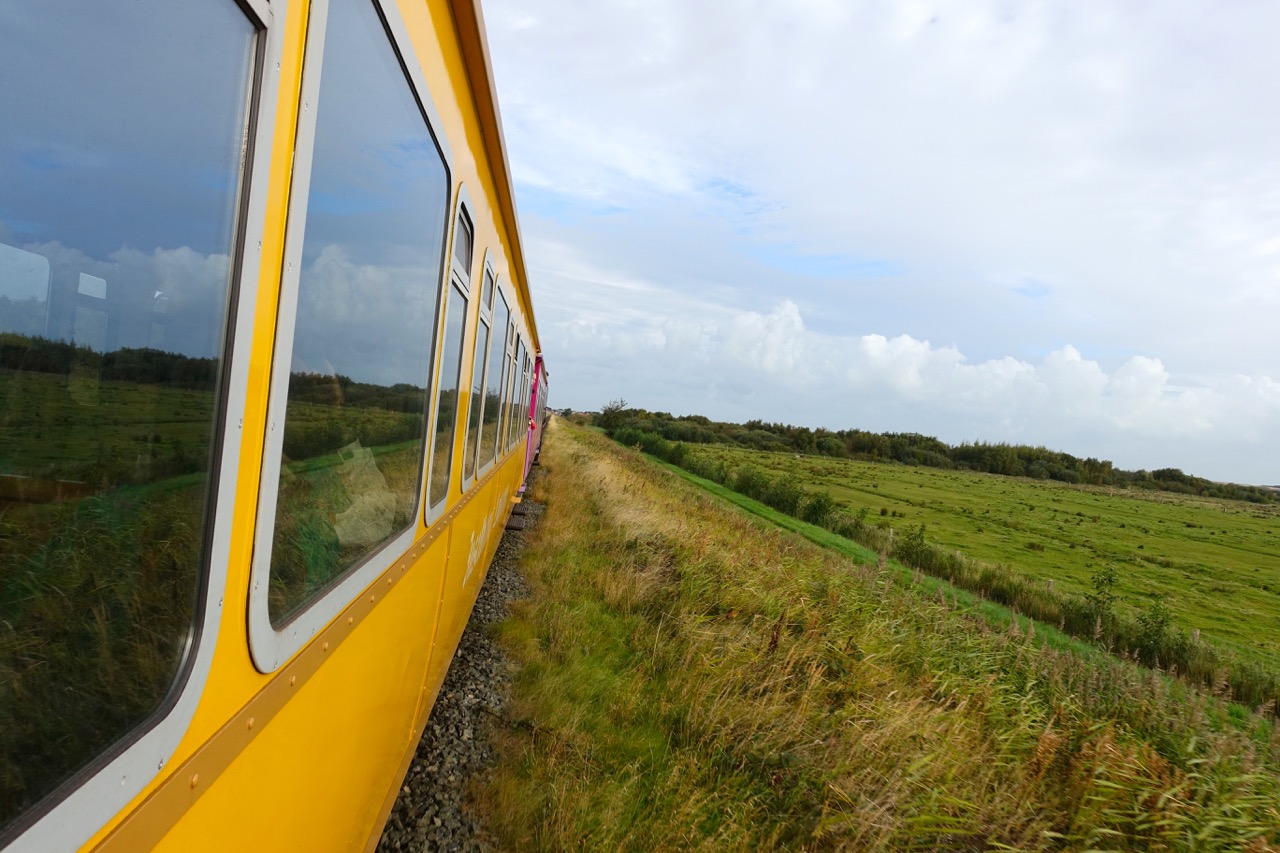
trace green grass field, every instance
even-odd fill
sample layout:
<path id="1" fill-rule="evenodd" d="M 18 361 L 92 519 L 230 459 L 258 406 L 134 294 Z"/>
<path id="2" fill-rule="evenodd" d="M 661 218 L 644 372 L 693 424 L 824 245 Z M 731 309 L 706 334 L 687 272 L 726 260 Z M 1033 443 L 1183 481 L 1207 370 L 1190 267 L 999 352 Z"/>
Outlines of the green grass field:
<path id="1" fill-rule="evenodd" d="M 532 591 L 497 632 L 518 664 L 511 706 L 494 724 L 497 764 L 475 796 L 503 850 L 827 850 L 1264 851 L 1280 843 L 1280 737 L 1269 712 L 1254 712 L 1086 644 L 1059 643 L 1025 620 L 992 619 L 993 613 L 846 542 L 814 544 L 775 526 L 780 524 L 820 541 L 825 533 L 653 461 L 557 418 L 549 429 L 533 497 L 547 505 L 520 563 Z"/>
<path id="2" fill-rule="evenodd" d="M 691 453 L 722 461 L 731 468 L 752 465 L 771 474 L 789 473 L 799 477 L 808 491 L 826 490 L 847 513 L 866 509 L 868 521 L 892 527 L 899 533 L 926 524 L 926 540 L 974 559 L 1004 565 L 1070 592 L 1087 593 L 1094 572 L 1112 565 L 1121 577 L 1118 589 L 1125 604 L 1140 608 L 1164 596 L 1182 627 L 1196 629 L 1249 656 L 1280 667 L 1280 507 L 1153 492 L 1127 491 L 974 473 L 698 445 Z"/>

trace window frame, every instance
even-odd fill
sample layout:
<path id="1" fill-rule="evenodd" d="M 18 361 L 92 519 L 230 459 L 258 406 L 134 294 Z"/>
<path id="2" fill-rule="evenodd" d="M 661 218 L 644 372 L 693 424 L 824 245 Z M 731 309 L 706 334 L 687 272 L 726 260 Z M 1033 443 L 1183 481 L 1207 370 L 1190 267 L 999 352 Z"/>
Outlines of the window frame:
<path id="1" fill-rule="evenodd" d="M 519 328 L 513 316 L 512 327 L 513 331 L 512 336 L 510 358 L 510 367 L 508 373 L 508 396 L 507 407 L 505 411 L 505 452 L 509 453 L 514 448 L 515 422 L 515 415 L 519 397 L 518 382 L 519 371 L 518 366 L 521 343 Z"/>
<path id="2" fill-rule="evenodd" d="M 269 4 L 264 0 L 226 0 L 244 14 L 254 31 L 251 72 L 245 97 L 246 117 L 234 208 L 232 256 L 228 273 L 227 310 L 221 353 L 222 362 L 213 421 L 208 504 L 206 508 L 193 627 L 185 657 L 163 702 L 144 721 L 23 813 L 0 834 L 0 846 L 10 853 L 80 848 L 166 769 L 195 715 L 207 683 L 218 638 L 227 585 L 242 442 L 249 378 L 249 355 L 252 344 L 257 287 L 267 215 L 267 199 L 284 42 L 281 2 Z"/>
<path id="3" fill-rule="evenodd" d="M 492 303 L 490 310 L 491 315 L 501 299 L 506 310 L 507 316 L 504 322 L 501 365 L 496 366 L 500 373 L 498 377 L 499 389 L 495 427 L 494 449 L 487 461 L 478 459 L 483 447 L 483 421 L 487 404 L 487 396 L 489 377 L 487 371 L 495 366 L 487 362 L 485 380 L 485 401 L 482 405 L 481 414 L 481 438 L 476 450 L 478 460 L 477 476 L 484 476 L 504 454 L 503 441 L 503 421 L 507 355 L 512 327 L 510 303 L 503 294 L 503 281 L 495 276 Z M 491 316 L 491 336 L 495 331 L 492 327 L 495 318 Z M 489 354 L 494 353 L 491 339 L 489 350 Z"/>
<path id="4" fill-rule="evenodd" d="M 486 247 L 482 254 L 479 286 L 473 288 L 472 296 L 478 307 L 471 337 L 472 366 L 469 378 L 467 415 L 463 440 L 463 473 L 460 490 L 466 493 L 481 475 L 479 456 L 482 440 L 485 382 L 487 378 L 488 358 L 491 349 L 493 329 L 492 306 L 486 304 L 484 297 L 488 281 L 494 285 L 489 290 L 490 298 L 498 282 L 490 252 Z M 472 436 L 470 417 L 477 367 L 480 373 L 480 406 L 474 439 L 474 446 L 467 452 Z M 475 364 L 476 347 L 480 339 L 479 332 L 482 325 L 488 329 L 484 351 L 480 356 L 480 364 Z M 467 474 L 468 457 L 471 463 L 471 475 Z"/>
<path id="5" fill-rule="evenodd" d="M 460 217 L 465 217 L 471 228 L 472 250 L 472 271 L 476 270 L 475 255 L 477 247 L 474 210 L 467 187 L 459 182 L 454 195 L 449 233 L 446 240 L 446 255 L 448 270 L 444 278 L 443 297 L 438 300 L 433 341 L 432 375 L 434 380 L 430 392 L 422 517 L 426 525 L 430 526 L 445 513 L 454 494 L 451 488 L 456 476 L 461 479 L 453 464 L 459 431 L 457 427 L 464 411 L 458 404 L 461 398 L 463 368 L 470 341 L 468 319 L 475 296 L 473 287 L 474 275 L 459 271 L 460 263 L 454 255 Z M 431 488 L 438 431 L 440 392 L 445 360 L 444 339 L 447 332 L 447 312 L 454 287 L 459 289 L 467 303 L 467 313 L 463 315 L 462 334 L 459 344 L 458 392 L 454 407 L 454 420 L 449 460 L 449 479 L 438 502 L 431 501 Z"/>
<path id="6" fill-rule="evenodd" d="M 281 275 L 272 367 L 250 583 L 248 615 L 249 650 L 256 669 L 269 674 L 285 665 L 411 545 L 417 534 L 420 507 L 411 514 L 412 522 L 392 539 L 338 576 L 327 588 L 276 628 L 271 621 L 268 602 L 272 551 L 288 385 L 281 377 L 289 374 L 296 323 L 299 285 L 318 111 L 309 107 L 317 101 L 321 79 L 329 0 L 313 0 L 307 25 L 293 167 L 285 229 L 284 260 Z M 407 28 L 393 0 L 370 0 L 382 21 L 385 32 L 419 108 L 428 134 L 434 139 L 444 167 L 446 187 L 452 185 L 454 157 L 420 63 Z M 446 235 L 435 280 L 438 317 L 451 243 Z M 418 498 L 422 502 L 426 481 L 425 464 L 420 464 Z M 429 379 L 435 374 L 430 370 L 423 379 Z M 439 355 L 431 353 L 429 364 Z"/>

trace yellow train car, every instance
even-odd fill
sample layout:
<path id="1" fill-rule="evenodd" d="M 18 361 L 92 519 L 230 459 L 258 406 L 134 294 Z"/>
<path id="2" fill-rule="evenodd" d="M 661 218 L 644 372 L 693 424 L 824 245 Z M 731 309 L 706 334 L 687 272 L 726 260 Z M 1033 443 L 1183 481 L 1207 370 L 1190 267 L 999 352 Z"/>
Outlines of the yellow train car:
<path id="1" fill-rule="evenodd" d="M 0 0 L 0 388 L 0 849 L 18 851 L 363 850 L 375 846 L 539 441 L 546 385 L 477 0 Z"/>

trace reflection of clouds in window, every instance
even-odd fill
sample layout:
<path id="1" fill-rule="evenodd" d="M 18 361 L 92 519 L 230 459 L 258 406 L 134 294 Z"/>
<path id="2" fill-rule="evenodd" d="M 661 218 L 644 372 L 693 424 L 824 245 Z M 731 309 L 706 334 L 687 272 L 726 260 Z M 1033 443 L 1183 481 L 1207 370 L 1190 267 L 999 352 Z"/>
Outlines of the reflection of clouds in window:
<path id="1" fill-rule="evenodd" d="M 0 243 L 0 295 L 13 300 L 33 299 L 42 302 L 47 300 L 49 281 L 49 261 L 44 256 Z"/>
<path id="2" fill-rule="evenodd" d="M 426 284 L 438 273 L 433 268 L 353 263 L 344 247 L 333 244 L 324 247 L 303 271 L 301 277 L 305 298 L 299 300 L 297 329 L 294 345 L 294 370 L 341 373 L 358 381 L 387 385 L 402 383 L 424 386 L 427 368 L 422 348 L 404 344 L 428 336 L 436 292 Z"/>
<path id="3" fill-rule="evenodd" d="M 46 321 L 50 271 L 48 259 L 41 255 L 0 243 L 0 331 L 28 335 L 38 335 L 43 334 Z"/>
<path id="4" fill-rule="evenodd" d="M 327 363 L 335 372 L 363 382 L 425 386 L 427 353 L 409 343 L 430 335 L 435 305 L 435 285 L 441 260 L 447 180 L 442 160 L 375 12 L 364 3 L 338 2 L 329 9 L 308 203 L 294 347 L 295 363 L 317 372 Z"/>
<path id="5" fill-rule="evenodd" d="M 151 331 L 158 309 L 162 309 L 166 341 L 175 352 L 196 357 L 214 357 L 220 342 L 221 328 L 209 320 L 223 313 L 230 262 L 228 254 L 202 255 L 189 248 L 156 249 L 149 253 L 127 248 L 112 252 L 102 261 L 56 242 L 25 245 L 24 251 L 40 256 L 49 266 L 52 285 L 49 298 L 54 306 L 46 325 L 42 317 L 39 329 L 27 329 L 24 334 L 37 334 L 57 340 L 72 340 L 89 344 L 75 335 L 74 310 L 94 300 L 103 303 L 96 307 L 115 316 L 112 335 L 105 335 L 92 347 L 98 351 L 137 347 L 157 346 Z M 0 321 L 4 331 L 14 331 L 7 322 Z"/>
<path id="6" fill-rule="evenodd" d="M 60 2 L 6 3 L 0 19 L 5 45 L 0 54 L 0 80 L 23 82 L 0 87 L 0 169 L 6 177 L 0 201 L 0 220 L 11 222 L 18 242 L 55 239 L 98 257 L 123 246 L 189 246 L 207 254 L 230 243 L 229 216 L 214 215 L 234 205 L 234 177 L 240 157 L 240 134 L 206 132 L 211 123 L 200 115 L 235 116 L 243 113 L 251 44 L 247 38 L 233 49 L 213 53 L 174 37 L 172 4 L 159 0 L 125 3 Z M 183 12 L 195 32 L 221 32 L 227 29 L 226 3 L 204 3 Z M 49 36 L 50 20 L 59 20 L 56 39 Z M 51 111 L 49 103 L 66 105 Z"/>

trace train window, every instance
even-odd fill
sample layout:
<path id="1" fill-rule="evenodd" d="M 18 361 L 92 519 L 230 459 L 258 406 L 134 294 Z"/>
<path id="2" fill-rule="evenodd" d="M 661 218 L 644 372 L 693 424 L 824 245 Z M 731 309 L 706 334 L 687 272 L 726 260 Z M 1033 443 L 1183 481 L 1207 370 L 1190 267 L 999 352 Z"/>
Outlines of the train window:
<path id="1" fill-rule="evenodd" d="M 466 281 L 469 281 L 471 271 L 473 248 L 473 232 L 470 218 L 464 207 L 459 210 L 454 247 L 454 255 L 458 271 Z"/>
<path id="2" fill-rule="evenodd" d="M 523 340 L 521 340 L 520 355 L 517 362 L 519 368 L 517 390 L 517 400 L 515 408 L 513 430 L 515 443 L 518 447 L 525 435 L 524 409 L 527 403 L 527 352 Z"/>
<path id="3" fill-rule="evenodd" d="M 468 302 L 467 297 L 455 283 L 451 288 L 446 309 L 446 317 L 442 347 L 442 362 L 438 388 L 433 451 L 430 469 L 429 506 L 435 508 L 447 497 L 457 417 L 457 411 L 465 320 Z"/>
<path id="4" fill-rule="evenodd" d="M 519 421 L 519 429 L 527 434 L 529 414 L 529 406 L 531 394 L 531 362 L 526 351 L 522 375 L 523 379 L 521 393 L 521 417 Z"/>
<path id="5" fill-rule="evenodd" d="M 505 299 L 499 291 L 497 298 L 492 327 L 494 331 L 489 354 L 482 414 L 481 434 L 478 451 L 480 464 L 482 470 L 496 459 L 498 448 L 499 421 L 501 410 L 502 369 L 500 368 L 506 348 L 505 335 L 509 320 L 509 310 Z"/>
<path id="6" fill-rule="evenodd" d="M 492 311 L 493 303 L 493 298 L 495 287 L 495 279 L 492 270 L 486 268 L 484 279 L 482 300 L 484 307 Z"/>
<path id="7" fill-rule="evenodd" d="M 515 427 L 518 442 L 523 440 L 527 431 L 527 410 L 529 393 L 528 376 L 528 364 L 527 349 L 522 342 L 520 363 L 521 369 L 518 399 L 519 401 Z"/>
<path id="8" fill-rule="evenodd" d="M 491 293 L 494 281 L 494 274 L 487 257 L 484 266 L 482 295 L 478 305 L 477 330 L 472 362 L 472 380 L 469 395 L 468 415 L 465 436 L 463 488 L 468 487 L 476 472 L 480 424 L 483 401 L 484 379 L 489 340 L 491 333 L 491 308 L 487 294 Z"/>
<path id="9" fill-rule="evenodd" d="M 521 362 L 522 345 L 517 332 L 511 364 L 506 428 L 508 451 L 514 447 L 517 435 L 516 423 L 519 403 L 520 362 Z"/>
<path id="10" fill-rule="evenodd" d="M 210 541 L 233 279 L 258 28 L 236 3 L 183 0 L 104 2 L 0 0 L 0 80 L 0 307 L 0 796 L 0 847 L 35 819 L 40 801 L 127 736 L 150 737 L 143 724 L 180 702 L 177 691 L 202 630 L 201 592 Z M 84 804 L 69 812 L 73 822 L 86 820 Z"/>
<path id="11" fill-rule="evenodd" d="M 509 321 L 507 328 L 501 379 L 501 400 L 499 404 L 498 417 L 497 443 L 499 456 L 506 452 L 509 433 L 508 425 L 511 396 L 512 356 L 514 348 L 514 323 Z M 503 304 L 504 310 L 507 306 L 504 299 Z"/>
<path id="12" fill-rule="evenodd" d="M 483 404 L 485 355 L 487 354 L 490 331 L 489 325 L 482 316 L 478 324 L 473 359 L 472 378 L 465 452 L 464 479 L 469 481 L 476 474 L 476 457 Z"/>
<path id="13" fill-rule="evenodd" d="M 367 0 L 331 0 L 323 36 L 312 30 L 308 50 L 322 37 L 324 69 L 314 96 L 314 138 L 309 174 L 295 186 L 295 205 L 305 198 L 305 219 L 292 221 L 288 253 L 296 254 L 296 283 L 286 276 L 273 385 L 273 414 L 283 410 L 283 429 L 272 429 L 262 511 L 275 514 L 270 528 L 267 609 L 271 625 L 278 628 L 363 562 L 408 532 L 417 517 L 426 429 L 432 327 L 435 317 L 450 187 L 446 165 L 376 8 Z"/>

